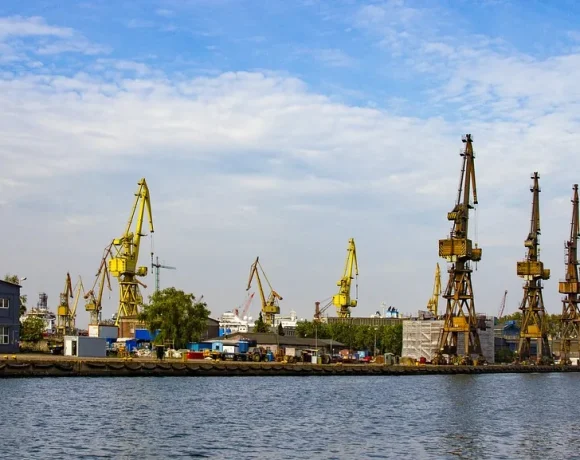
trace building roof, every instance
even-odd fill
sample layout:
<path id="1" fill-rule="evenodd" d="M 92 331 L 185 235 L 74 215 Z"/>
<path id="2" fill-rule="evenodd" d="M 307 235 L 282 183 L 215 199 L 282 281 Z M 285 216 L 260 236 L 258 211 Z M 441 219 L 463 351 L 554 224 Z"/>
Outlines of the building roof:
<path id="1" fill-rule="evenodd" d="M 21 287 L 20 285 L 15 283 L 9 282 L 2 280 L 0 280 L 1 285 L 4 286 L 10 287 L 16 289 L 20 289 Z"/>
<path id="2" fill-rule="evenodd" d="M 238 332 L 206 340 L 209 342 L 235 342 L 241 339 L 254 340 L 259 344 L 270 345 L 296 346 L 311 347 L 315 347 L 316 345 L 324 347 L 332 345 L 333 346 L 344 346 L 344 344 L 334 340 L 296 337 L 283 336 L 273 333 L 247 333 Z"/>

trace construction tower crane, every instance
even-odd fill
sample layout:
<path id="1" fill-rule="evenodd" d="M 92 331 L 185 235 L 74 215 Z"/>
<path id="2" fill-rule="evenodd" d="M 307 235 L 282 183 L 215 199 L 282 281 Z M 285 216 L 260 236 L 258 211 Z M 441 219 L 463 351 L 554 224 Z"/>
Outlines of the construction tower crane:
<path id="1" fill-rule="evenodd" d="M 273 326 L 275 315 L 280 313 L 280 309 L 278 301 L 283 299 L 272 287 L 259 261 L 259 257 L 257 257 L 254 263 L 251 265 L 248 283 L 246 291 L 250 290 L 252 281 L 255 275 L 258 285 L 258 290 L 260 294 L 262 306 L 261 309 L 263 316 L 264 323 L 269 326 Z M 268 285 L 270 292 L 267 299 L 265 296 L 261 279 L 259 273 L 258 268 L 259 268 Z"/>
<path id="2" fill-rule="evenodd" d="M 573 188 L 572 211 L 572 216 L 570 234 L 570 238 L 566 243 L 566 249 L 567 253 L 566 262 L 566 275 L 565 280 L 559 282 L 559 292 L 564 294 L 561 324 L 562 338 L 561 336 L 560 359 L 562 364 L 571 364 L 570 355 L 571 342 L 574 341 L 580 346 L 580 314 L 579 297 L 580 289 L 578 269 L 578 239 L 580 231 L 579 218 L 579 207 L 578 184 L 574 184 Z"/>
<path id="3" fill-rule="evenodd" d="M 439 263 L 437 263 L 436 266 L 433 293 L 431 297 L 428 302 L 427 307 L 428 311 L 432 313 L 436 318 L 438 315 L 438 311 L 439 297 L 442 293 L 441 282 L 441 275 Z"/>
<path id="4" fill-rule="evenodd" d="M 70 274 L 67 272 L 65 279 L 65 284 L 63 292 L 60 295 L 60 302 L 57 311 L 57 317 L 56 334 L 62 336 L 67 335 L 72 329 L 72 319 L 71 310 L 68 299 L 73 298 L 73 289 Z"/>
<path id="5" fill-rule="evenodd" d="M 355 276 L 358 278 L 358 265 L 354 238 L 350 238 L 348 242 L 346 262 L 343 276 L 337 283 L 339 290 L 338 294 L 334 295 L 331 302 L 336 306 L 338 318 L 348 318 L 352 315 L 350 309 L 357 306 L 358 292 L 358 281 L 355 282 L 356 290 L 355 299 L 351 299 L 351 283 Z"/>
<path id="6" fill-rule="evenodd" d="M 443 327 L 439 338 L 438 353 L 435 358 L 435 362 L 440 363 L 444 362 L 442 355 L 447 353 L 450 357 L 464 354 L 463 362 L 470 363 L 472 354 L 478 355 L 478 360 L 483 360 L 481 345 L 478 332 L 473 290 L 471 278 L 472 270 L 470 264 L 481 260 L 482 250 L 468 238 L 469 210 L 478 204 L 474 161 L 473 140 L 470 133 L 461 138 L 466 148 L 459 154 L 463 159 L 456 203 L 453 209 L 447 216 L 448 220 L 454 222 L 448 239 L 439 240 L 439 256 L 446 259 L 452 265 L 448 268 L 449 278 L 443 297 L 447 301 Z M 460 332 L 465 336 L 463 353 L 459 353 L 459 346 L 458 342 Z M 473 205 L 469 202 L 473 193 Z"/>
<path id="7" fill-rule="evenodd" d="M 500 320 L 503 316 L 506 304 L 506 300 L 508 292 L 509 291 L 505 290 L 500 307 L 498 314 L 498 320 Z"/>
<path id="8" fill-rule="evenodd" d="M 125 230 L 121 237 L 113 240 L 112 247 L 113 256 L 109 261 L 109 273 L 119 280 L 119 303 L 116 321 L 116 326 L 125 319 L 136 320 L 139 312 L 139 307 L 143 301 L 139 286 L 147 287 L 136 278 L 147 276 L 148 270 L 146 266 L 137 266 L 141 239 L 144 235 L 142 232 L 143 220 L 146 210 L 148 216 L 150 233 L 154 232 L 149 190 L 146 182 L 143 177 L 138 183 L 138 188 L 132 210 Z M 132 230 L 133 220 L 136 220 L 135 230 Z"/>
<path id="9" fill-rule="evenodd" d="M 539 174 L 535 171 L 532 176 L 533 186 L 529 189 L 533 193 L 530 231 L 524 244 L 527 249 L 526 259 L 517 263 L 517 275 L 525 280 L 523 298 L 520 307 L 522 318 L 518 348 L 518 359 L 523 360 L 531 357 L 531 341 L 535 340 L 537 344 L 537 351 L 536 358 L 537 362 L 547 359 L 551 356 L 547 334 L 547 325 L 545 321 L 545 311 L 542 292 L 542 280 L 550 279 L 550 270 L 544 268 L 543 262 L 539 260 L 540 215 L 539 200 L 540 189 L 539 184 Z"/>
<path id="10" fill-rule="evenodd" d="M 156 255 L 155 262 L 154 262 L 153 258 L 154 254 L 152 251 L 151 256 L 151 265 L 153 272 L 154 270 L 155 278 L 155 291 L 156 293 L 159 289 L 160 281 L 160 269 L 165 269 L 176 270 L 176 267 L 168 266 L 159 263 L 159 259 Z"/>
<path id="11" fill-rule="evenodd" d="M 89 324 L 97 325 L 101 322 L 102 300 L 105 284 L 106 283 L 109 291 L 112 291 L 111 286 L 110 277 L 107 264 L 107 259 L 111 252 L 111 244 L 104 251 L 103 257 L 92 288 L 84 295 L 84 299 L 86 300 L 85 309 L 89 314 Z M 98 285 L 98 292 L 95 296 L 95 291 Z"/>

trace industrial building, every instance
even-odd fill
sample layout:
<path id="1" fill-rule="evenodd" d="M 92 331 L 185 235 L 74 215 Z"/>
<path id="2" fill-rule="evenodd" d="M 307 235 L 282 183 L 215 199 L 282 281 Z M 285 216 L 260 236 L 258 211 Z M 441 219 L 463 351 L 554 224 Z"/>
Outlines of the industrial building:
<path id="1" fill-rule="evenodd" d="M 5 353 L 12 353 L 17 352 L 19 348 L 18 344 L 19 340 L 20 324 L 19 320 L 20 302 L 20 285 L 0 280 L 0 354 Z"/>
<path id="2" fill-rule="evenodd" d="M 344 323 L 356 326 L 370 326 L 374 327 L 395 325 L 403 323 L 403 318 L 381 317 L 351 317 L 347 318 L 333 317 L 327 317 L 326 320 L 329 324 L 340 323 Z"/>
<path id="3" fill-rule="evenodd" d="M 227 336 L 216 337 L 207 341 L 208 342 L 233 343 L 243 339 L 257 342 L 257 346 L 269 348 L 274 352 L 280 347 L 292 347 L 298 349 L 310 349 L 317 348 L 329 351 L 341 349 L 345 346 L 343 343 L 327 339 L 304 338 L 283 336 L 273 333 L 235 333 Z"/>
<path id="4" fill-rule="evenodd" d="M 432 362 L 438 352 L 440 335 L 444 324 L 444 320 L 416 320 L 403 320 L 403 339 L 402 356 L 411 358 L 419 361 L 422 357 L 428 362 Z M 482 351 L 482 353 L 486 360 L 490 364 L 495 362 L 495 342 L 493 321 L 494 317 L 487 317 L 485 322 L 487 328 L 478 330 Z M 458 336 L 458 342 L 459 346 L 463 346 L 466 337 L 465 333 L 460 332 Z"/>

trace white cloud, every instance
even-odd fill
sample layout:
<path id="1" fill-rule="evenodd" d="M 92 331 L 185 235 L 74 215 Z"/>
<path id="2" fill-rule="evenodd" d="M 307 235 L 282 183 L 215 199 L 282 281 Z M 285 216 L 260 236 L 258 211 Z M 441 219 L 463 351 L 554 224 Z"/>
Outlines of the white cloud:
<path id="1" fill-rule="evenodd" d="M 13 16 L 11 17 L 0 17 L 0 40 L 9 37 L 44 36 L 51 36 L 63 38 L 68 38 L 73 37 L 74 33 L 72 29 L 64 27 L 57 27 L 48 25 L 44 19 L 40 17 L 31 17 Z"/>

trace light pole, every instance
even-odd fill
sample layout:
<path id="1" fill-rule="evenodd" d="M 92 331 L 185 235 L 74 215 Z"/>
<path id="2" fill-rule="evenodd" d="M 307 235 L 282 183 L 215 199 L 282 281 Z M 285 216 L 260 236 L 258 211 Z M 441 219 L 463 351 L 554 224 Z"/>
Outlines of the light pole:
<path id="1" fill-rule="evenodd" d="M 374 350 L 373 355 L 376 360 L 377 350 L 377 332 L 378 328 L 376 326 L 374 329 Z"/>

